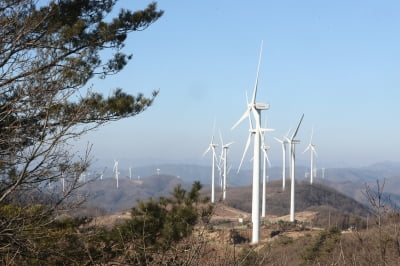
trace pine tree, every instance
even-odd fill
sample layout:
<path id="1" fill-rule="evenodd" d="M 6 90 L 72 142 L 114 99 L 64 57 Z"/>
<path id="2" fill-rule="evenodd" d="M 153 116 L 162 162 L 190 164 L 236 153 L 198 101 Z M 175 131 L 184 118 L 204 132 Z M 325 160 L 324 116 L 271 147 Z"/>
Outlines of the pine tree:
<path id="1" fill-rule="evenodd" d="M 23 207 L 32 203 L 46 206 L 38 215 L 44 217 L 64 202 L 78 186 L 78 178 L 89 166 L 90 146 L 83 158 L 77 158 L 70 148 L 71 140 L 112 121 L 134 116 L 146 110 L 152 103 L 158 92 L 156 89 L 149 97 L 142 94 L 130 95 L 117 88 L 112 96 L 105 97 L 87 84 L 94 77 L 105 78 L 122 70 L 133 56 L 123 53 L 125 41 L 129 33 L 145 30 L 162 16 L 163 12 L 157 9 L 156 3 L 151 3 L 142 10 L 132 11 L 121 9 L 116 17 L 112 19 L 106 18 L 111 12 L 117 0 L 54 0 L 49 2 L 32 0 L 2 0 L 0 4 L 0 194 L 0 207 L 17 206 Z M 20 224 L 24 222 L 17 217 L 24 211 L 15 211 L 15 219 L 5 218 L 0 211 L 0 250 L 12 254 L 18 250 L 18 246 L 23 240 Z M 55 190 L 53 185 L 62 178 L 67 181 L 65 191 Z M 10 235 L 15 237 L 7 242 L 1 241 Z M 107 49 L 112 53 L 102 53 Z"/>

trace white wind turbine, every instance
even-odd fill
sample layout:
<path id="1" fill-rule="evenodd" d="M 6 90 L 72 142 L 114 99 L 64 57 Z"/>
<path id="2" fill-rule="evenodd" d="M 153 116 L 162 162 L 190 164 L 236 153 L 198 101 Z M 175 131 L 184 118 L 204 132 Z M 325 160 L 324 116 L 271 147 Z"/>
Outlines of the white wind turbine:
<path id="1" fill-rule="evenodd" d="M 82 172 L 79 177 L 79 180 L 84 183 L 86 182 L 86 172 Z"/>
<path id="2" fill-rule="evenodd" d="M 129 169 L 129 177 L 131 181 L 132 179 L 132 166 L 130 166 Z"/>
<path id="3" fill-rule="evenodd" d="M 314 166 L 314 154 L 316 158 L 317 156 L 316 150 L 315 148 L 315 144 L 312 143 L 313 133 L 313 128 L 312 131 L 310 141 L 308 145 L 304 151 L 302 152 L 304 153 L 309 150 L 310 150 L 310 157 L 311 155 L 310 164 L 310 184 L 313 184 Z"/>
<path id="4" fill-rule="evenodd" d="M 64 173 L 63 172 L 61 173 L 62 179 L 61 177 L 62 185 L 62 191 L 65 192 L 65 182 Z"/>
<path id="5" fill-rule="evenodd" d="M 203 154 L 204 157 L 211 149 L 212 153 L 212 165 L 211 190 L 211 202 L 214 203 L 215 201 L 215 162 L 217 158 L 216 159 L 216 154 L 215 150 L 218 145 L 219 144 L 214 143 L 214 136 L 212 136 L 211 141 L 208 148 L 207 149 Z M 214 122 L 214 129 L 215 127 L 215 120 Z M 214 130 L 213 128 L 213 132 L 214 134 Z"/>
<path id="6" fill-rule="evenodd" d="M 107 167 L 105 167 L 101 173 L 100 178 L 100 180 L 103 180 L 104 172 L 106 171 Z"/>
<path id="7" fill-rule="evenodd" d="M 270 146 L 267 146 L 265 140 L 265 131 L 272 131 L 275 129 L 263 129 L 262 140 L 262 146 L 261 148 L 263 152 L 263 176 L 262 180 L 263 184 L 262 191 L 262 203 L 261 216 L 264 217 L 266 216 L 266 184 L 268 176 L 267 175 L 267 163 L 269 167 L 271 164 L 268 157 L 268 153 L 267 153 L 270 148 Z"/>
<path id="8" fill-rule="evenodd" d="M 290 139 L 286 138 L 288 142 L 290 145 L 290 152 L 291 158 L 290 156 L 290 160 L 291 188 L 291 192 L 290 211 L 290 221 L 293 222 L 295 221 L 295 144 L 301 143 L 299 142 L 301 141 L 295 139 L 302 121 L 304 117 L 304 114 L 303 114 L 295 131 L 291 137 Z"/>
<path id="9" fill-rule="evenodd" d="M 253 172 L 252 205 L 252 243 L 256 245 L 259 241 L 260 233 L 260 212 L 259 208 L 260 194 L 259 188 L 260 182 L 260 161 L 261 127 L 261 110 L 269 110 L 269 104 L 261 103 L 256 103 L 256 97 L 258 84 L 258 80 L 261 60 L 262 50 L 262 42 L 261 44 L 260 55 L 258 65 L 255 85 L 252 98 L 245 112 L 240 119 L 236 122 L 232 128 L 233 129 L 245 119 L 249 117 L 252 112 L 254 119 L 256 123 L 256 130 L 250 127 L 249 131 L 250 133 L 249 138 L 246 144 L 245 150 L 243 155 L 242 160 L 243 161 L 244 156 L 250 143 L 250 137 L 254 134 L 254 145 L 253 168 Z M 241 163 L 238 170 L 240 170 Z"/>
<path id="10" fill-rule="evenodd" d="M 286 144 L 288 144 L 287 138 L 290 131 L 290 128 L 289 130 L 285 136 L 281 139 L 274 137 L 277 142 L 281 143 L 282 151 L 282 191 L 285 191 L 286 181 L 286 157 L 287 159 L 286 152 Z"/>
<path id="11" fill-rule="evenodd" d="M 119 178 L 118 165 L 118 161 L 116 160 L 114 160 L 114 164 L 113 171 L 115 175 L 116 180 L 117 184 L 116 182 L 117 186 L 117 190 L 119 187 Z"/>
<path id="12" fill-rule="evenodd" d="M 220 133 L 220 137 L 222 150 L 220 160 L 220 162 L 223 162 L 223 173 L 222 171 L 223 176 L 222 183 L 223 183 L 222 188 L 223 194 L 222 199 L 225 200 L 226 198 L 227 180 L 227 171 L 228 173 L 227 164 L 227 154 L 229 146 L 233 144 L 235 142 L 230 142 L 226 144 L 224 144 L 221 132 Z"/>

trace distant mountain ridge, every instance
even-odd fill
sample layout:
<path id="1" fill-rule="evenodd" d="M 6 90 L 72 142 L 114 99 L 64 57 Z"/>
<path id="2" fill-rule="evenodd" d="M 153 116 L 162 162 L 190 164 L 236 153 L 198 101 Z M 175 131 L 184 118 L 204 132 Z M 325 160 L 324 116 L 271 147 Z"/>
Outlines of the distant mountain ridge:
<path id="1" fill-rule="evenodd" d="M 386 161 L 373 164 L 369 166 L 356 168 L 355 167 L 335 168 L 325 168 L 325 179 L 338 180 L 357 181 L 361 179 L 364 181 L 369 181 L 384 178 L 382 177 L 389 178 L 397 176 L 400 176 L 400 162 L 392 162 Z M 151 176 L 156 174 L 156 169 L 160 169 L 160 173 L 165 175 L 178 176 L 187 182 L 200 181 L 202 184 L 207 185 L 211 183 L 211 166 L 198 165 L 194 164 L 163 164 L 159 165 L 151 165 L 132 168 L 133 175 L 133 179 L 137 179 L 139 175 L 141 177 Z M 235 172 L 238 170 L 233 168 L 228 174 L 229 178 L 228 182 L 230 186 L 240 186 L 251 185 L 252 179 L 252 172 L 248 169 L 241 169 L 239 173 Z M 297 165 L 296 168 L 296 180 L 305 180 L 306 173 L 310 171 L 308 166 Z M 281 179 L 282 171 L 281 167 L 275 166 L 277 167 L 268 168 L 268 174 L 271 180 Z M 320 167 L 317 171 L 316 179 L 322 179 L 322 171 Z M 120 169 L 122 176 L 128 176 L 128 169 Z M 218 170 L 216 167 L 216 178 L 218 181 L 219 175 Z M 107 172 L 108 176 L 112 176 L 112 172 Z M 289 175 L 288 166 L 287 167 L 287 175 Z"/>
<path id="2" fill-rule="evenodd" d="M 145 200 L 152 197 L 166 196 L 170 194 L 174 186 L 181 184 L 188 188 L 195 181 L 199 181 L 203 184 L 204 188 L 210 187 L 211 175 L 211 167 L 196 165 L 181 165 L 167 164 L 165 165 L 139 167 L 133 169 L 134 176 L 131 181 L 127 176 L 121 175 L 120 182 L 120 189 L 116 192 L 116 182 L 115 178 L 105 178 L 89 184 L 85 189 L 90 196 L 89 200 L 87 204 L 94 206 L 101 205 L 104 210 L 108 213 L 131 208 L 135 204 L 137 200 Z M 374 187 L 377 179 L 382 183 L 385 176 L 385 185 L 384 192 L 390 194 L 393 199 L 400 199 L 400 163 L 386 162 L 382 162 L 367 167 L 357 168 L 331 168 L 325 169 L 325 179 L 321 178 L 322 171 L 318 171 L 318 173 L 314 180 L 315 184 L 323 184 L 340 192 L 362 203 L 366 203 L 364 192 L 366 184 Z M 241 170 L 238 175 L 233 169 L 228 176 L 228 187 L 233 191 L 239 187 L 251 186 L 252 174 L 251 170 Z M 268 174 L 272 183 L 276 180 L 281 180 L 281 168 L 275 167 L 268 170 Z M 305 178 L 306 168 L 300 166 L 296 168 L 296 178 L 297 182 L 303 182 L 307 183 L 308 179 Z M 218 191 L 219 183 L 219 174 L 216 168 L 216 188 Z M 155 174 L 158 167 L 160 175 Z"/>

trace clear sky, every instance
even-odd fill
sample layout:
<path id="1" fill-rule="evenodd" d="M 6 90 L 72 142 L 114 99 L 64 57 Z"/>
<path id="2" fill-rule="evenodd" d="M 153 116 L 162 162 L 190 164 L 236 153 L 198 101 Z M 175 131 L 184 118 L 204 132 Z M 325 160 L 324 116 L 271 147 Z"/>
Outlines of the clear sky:
<path id="1" fill-rule="evenodd" d="M 309 141 L 312 126 L 314 129 L 314 143 L 318 152 L 317 167 L 358 167 L 385 160 L 400 161 L 399 135 L 400 93 L 400 6 L 399 0 L 346 0 L 324 1 L 317 0 L 291 1 L 237 1 L 219 0 L 187 1 L 159 0 L 158 7 L 166 12 L 156 23 L 144 31 L 131 34 L 123 52 L 133 53 L 133 59 L 121 73 L 105 80 L 93 79 L 94 90 L 109 95 L 116 86 L 132 94 L 142 92 L 149 95 L 153 89 L 159 89 L 160 93 L 151 108 L 138 116 L 108 125 L 82 139 L 93 143 L 93 155 L 97 160 L 108 162 L 111 168 L 115 157 L 134 166 L 155 163 L 196 163 L 205 165 L 211 162 L 211 155 L 201 157 L 211 140 L 213 122 L 216 118 L 216 139 L 220 130 L 226 142 L 235 141 L 228 154 L 233 169 L 238 166 L 248 134 L 248 121 L 244 122 L 234 130 L 230 129 L 246 109 L 246 92 L 252 93 L 256 75 L 260 44 L 264 42 L 257 101 L 269 103 L 271 109 L 262 113 L 263 121 L 267 116 L 268 126 L 277 130 L 267 136 L 272 166 L 281 166 L 281 146 L 272 137 L 283 137 L 290 128 L 294 128 L 304 112 L 305 116 L 298 135 L 297 156 L 298 163 L 306 164 L 310 153 L 302 154 Z M 135 10 L 144 7 L 150 2 L 123 0 L 117 6 Z M 250 149 L 245 167 L 250 167 Z"/>

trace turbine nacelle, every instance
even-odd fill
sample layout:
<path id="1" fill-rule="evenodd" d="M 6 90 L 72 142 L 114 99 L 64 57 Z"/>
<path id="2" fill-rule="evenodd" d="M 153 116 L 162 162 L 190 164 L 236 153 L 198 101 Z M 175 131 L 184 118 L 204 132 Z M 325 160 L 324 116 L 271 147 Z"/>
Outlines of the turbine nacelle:
<path id="1" fill-rule="evenodd" d="M 283 138 L 282 140 L 275 137 L 274 138 L 275 140 L 282 144 L 286 144 L 289 143 L 287 139 L 288 138 Z"/>
<path id="2" fill-rule="evenodd" d="M 225 149 L 229 148 L 234 142 L 230 142 L 228 143 L 223 145 L 222 148 Z"/>
<path id="3" fill-rule="evenodd" d="M 300 140 L 293 140 L 286 137 L 285 136 L 286 142 L 286 143 L 293 144 L 299 144 L 300 142 Z"/>
<path id="4" fill-rule="evenodd" d="M 270 107 L 270 105 L 265 103 L 255 103 L 254 106 L 255 109 L 258 110 L 268 110 Z"/>

